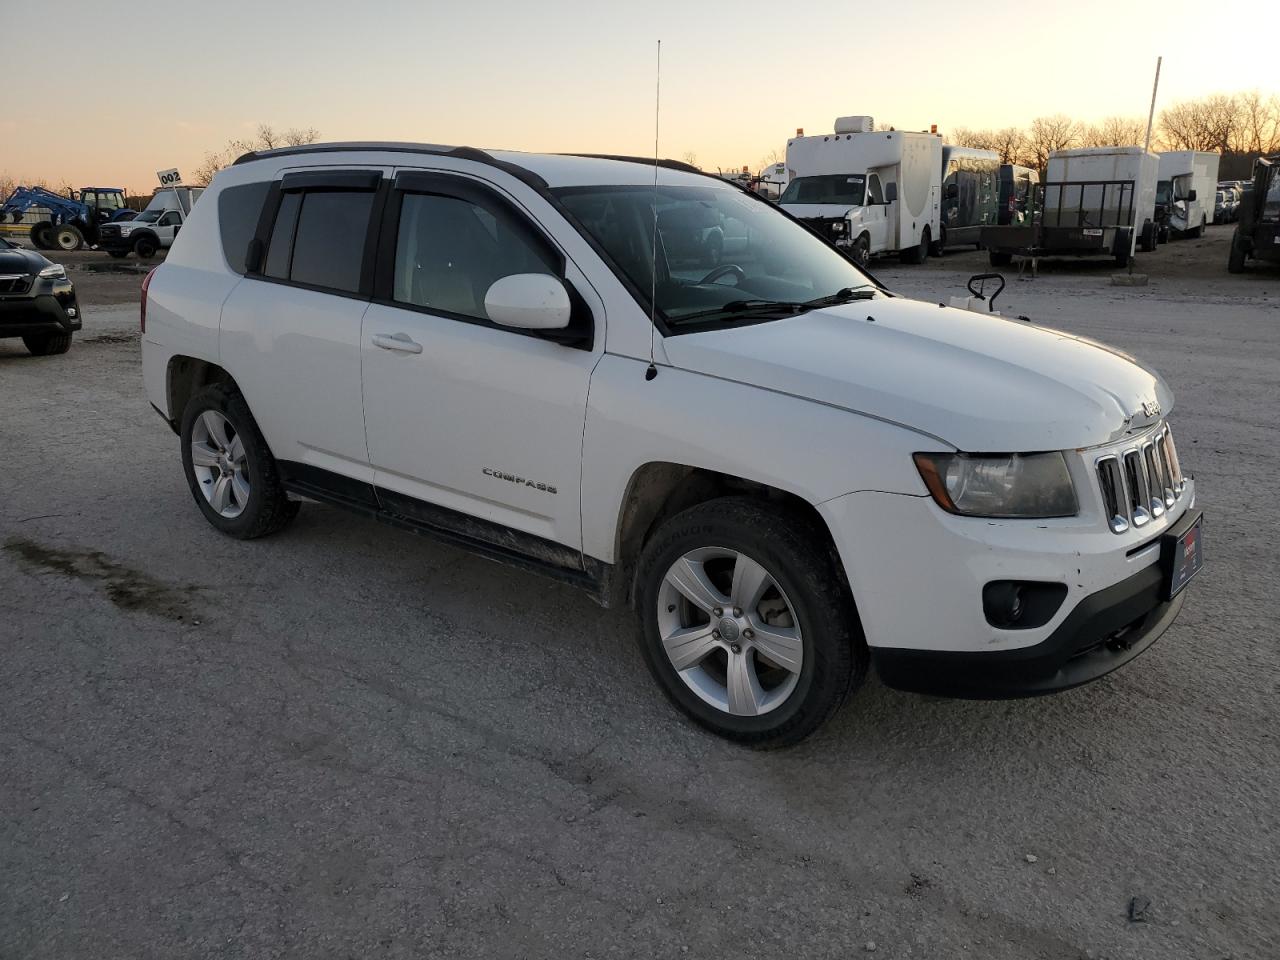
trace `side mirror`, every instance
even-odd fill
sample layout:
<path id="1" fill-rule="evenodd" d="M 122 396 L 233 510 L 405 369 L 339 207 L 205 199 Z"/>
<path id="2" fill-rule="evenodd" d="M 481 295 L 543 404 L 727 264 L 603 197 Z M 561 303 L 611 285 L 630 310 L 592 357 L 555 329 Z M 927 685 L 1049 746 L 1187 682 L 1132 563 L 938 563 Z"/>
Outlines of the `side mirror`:
<path id="1" fill-rule="evenodd" d="M 1187 199 L 1190 203 L 1197 200 L 1197 194 L 1196 190 L 1192 189 L 1188 192 Z"/>
<path id="2" fill-rule="evenodd" d="M 567 328 L 571 317 L 571 303 L 567 289 L 561 280 L 548 274 L 512 274 L 495 281 L 486 293 L 484 303 L 487 315 L 494 323 L 508 327 L 532 330 L 554 330 Z"/>
<path id="3" fill-rule="evenodd" d="M 898 191 L 896 182 L 890 182 L 884 186 L 884 195 L 886 204 L 895 202 L 898 198 Z"/>

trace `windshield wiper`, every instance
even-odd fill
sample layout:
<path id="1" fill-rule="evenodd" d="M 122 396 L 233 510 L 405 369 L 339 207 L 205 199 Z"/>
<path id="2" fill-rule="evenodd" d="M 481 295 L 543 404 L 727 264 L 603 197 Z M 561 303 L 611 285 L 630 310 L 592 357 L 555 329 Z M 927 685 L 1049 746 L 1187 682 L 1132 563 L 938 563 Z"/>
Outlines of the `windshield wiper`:
<path id="1" fill-rule="evenodd" d="M 681 323 L 687 321 L 703 321 L 714 318 L 726 319 L 778 315 L 790 315 L 810 308 L 802 302 L 761 299 L 742 299 L 728 302 L 718 307 L 673 319 L 672 323 Z"/>
<path id="2" fill-rule="evenodd" d="M 845 287 L 832 294 L 807 301 L 800 305 L 809 308 L 837 305 L 855 301 L 872 299 L 877 291 L 870 287 Z"/>

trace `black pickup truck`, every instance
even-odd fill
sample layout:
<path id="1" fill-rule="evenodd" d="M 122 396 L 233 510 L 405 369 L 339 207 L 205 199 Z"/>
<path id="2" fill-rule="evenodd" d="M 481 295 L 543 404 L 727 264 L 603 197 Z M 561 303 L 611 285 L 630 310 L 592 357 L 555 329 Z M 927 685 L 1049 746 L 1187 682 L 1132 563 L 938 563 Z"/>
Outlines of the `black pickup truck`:
<path id="1" fill-rule="evenodd" d="M 29 352 L 39 356 L 64 353 L 70 348 L 73 332 L 82 328 L 82 321 L 74 287 L 63 266 L 53 263 L 37 252 L 20 248 L 4 238 L 0 238 L 0 339 L 21 337 Z"/>

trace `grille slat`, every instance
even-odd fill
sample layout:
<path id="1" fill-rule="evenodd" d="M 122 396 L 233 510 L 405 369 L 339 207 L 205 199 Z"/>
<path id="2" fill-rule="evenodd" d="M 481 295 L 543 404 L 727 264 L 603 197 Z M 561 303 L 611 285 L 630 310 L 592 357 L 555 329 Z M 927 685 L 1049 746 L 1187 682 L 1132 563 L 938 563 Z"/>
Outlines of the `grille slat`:
<path id="1" fill-rule="evenodd" d="M 1137 442 L 1129 449 L 1099 457 L 1094 464 L 1109 528 L 1117 535 L 1132 528 L 1140 528 L 1171 510 L 1184 491 L 1185 486 L 1171 432 L 1165 424 L 1158 431 Z"/>
<path id="2" fill-rule="evenodd" d="M 31 277 L 24 275 L 0 275 L 0 294 L 20 294 L 28 292 L 31 284 Z"/>

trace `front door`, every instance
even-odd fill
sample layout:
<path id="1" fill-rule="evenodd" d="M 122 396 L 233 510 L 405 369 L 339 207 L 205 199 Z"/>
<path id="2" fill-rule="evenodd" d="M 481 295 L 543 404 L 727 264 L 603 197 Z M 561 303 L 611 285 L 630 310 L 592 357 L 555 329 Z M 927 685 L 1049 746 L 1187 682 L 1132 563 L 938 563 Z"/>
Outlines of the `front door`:
<path id="1" fill-rule="evenodd" d="M 891 214 L 891 206 L 884 203 L 883 187 L 878 173 L 870 173 L 867 177 L 863 223 L 869 236 L 871 253 L 877 253 L 890 249 L 890 239 L 889 218 Z"/>
<path id="2" fill-rule="evenodd" d="M 366 437 L 380 500 L 393 511 L 411 515 L 421 501 L 580 550 L 580 468 L 588 384 L 603 341 L 603 329 L 593 332 L 591 309 L 582 296 L 595 297 L 573 264 L 509 197 L 478 181 L 446 173 L 400 172 L 386 210 L 374 301 L 364 318 L 361 342 Z M 565 279 L 575 301 L 575 317 L 569 334 L 540 335 L 498 326 L 489 319 L 483 302 L 490 284 L 506 275 L 545 272 Z M 492 528 L 476 535 L 492 539 Z"/>

